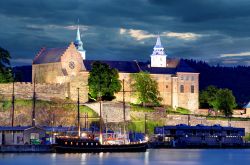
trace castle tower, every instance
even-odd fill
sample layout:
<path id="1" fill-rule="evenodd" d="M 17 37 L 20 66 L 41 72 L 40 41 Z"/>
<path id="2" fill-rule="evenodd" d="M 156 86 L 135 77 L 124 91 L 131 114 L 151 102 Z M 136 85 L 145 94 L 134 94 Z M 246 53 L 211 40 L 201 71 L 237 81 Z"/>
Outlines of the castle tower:
<path id="1" fill-rule="evenodd" d="M 151 57 L 151 67 L 166 67 L 167 65 L 166 60 L 167 56 L 164 51 L 164 49 L 161 43 L 160 36 L 158 35 L 156 43 L 153 49 L 154 49 L 152 54 Z"/>
<path id="2" fill-rule="evenodd" d="M 84 61 L 86 58 L 86 52 L 83 48 L 83 44 L 81 40 L 81 36 L 79 28 L 79 26 L 78 24 L 77 31 L 76 39 L 74 43 L 74 44 L 78 51 L 81 55 Z"/>

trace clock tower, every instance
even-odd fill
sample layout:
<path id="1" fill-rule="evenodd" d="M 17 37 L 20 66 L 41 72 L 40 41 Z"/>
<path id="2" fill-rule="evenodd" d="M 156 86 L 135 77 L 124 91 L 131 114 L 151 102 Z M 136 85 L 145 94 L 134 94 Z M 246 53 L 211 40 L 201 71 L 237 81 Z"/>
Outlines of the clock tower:
<path id="1" fill-rule="evenodd" d="M 164 51 L 164 49 L 161 43 L 160 36 L 158 35 L 156 43 L 153 49 L 153 52 L 151 56 L 151 67 L 166 67 L 167 65 L 166 60 L 167 56 Z"/>

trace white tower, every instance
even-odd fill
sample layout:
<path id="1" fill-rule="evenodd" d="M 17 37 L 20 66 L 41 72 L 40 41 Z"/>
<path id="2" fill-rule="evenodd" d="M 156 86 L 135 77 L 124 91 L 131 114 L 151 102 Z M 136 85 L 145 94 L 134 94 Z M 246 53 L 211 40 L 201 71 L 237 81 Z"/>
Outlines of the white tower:
<path id="1" fill-rule="evenodd" d="M 166 61 L 167 57 L 167 55 L 165 54 L 163 46 L 161 44 L 160 36 L 158 35 L 156 43 L 153 49 L 154 49 L 152 54 L 151 57 L 151 67 L 166 67 L 167 65 Z"/>
<path id="2" fill-rule="evenodd" d="M 86 58 L 86 52 L 83 48 L 83 44 L 81 40 L 81 36 L 79 28 L 79 26 L 78 24 L 77 31 L 76 39 L 74 43 L 74 44 L 78 51 L 81 55 L 84 61 Z"/>

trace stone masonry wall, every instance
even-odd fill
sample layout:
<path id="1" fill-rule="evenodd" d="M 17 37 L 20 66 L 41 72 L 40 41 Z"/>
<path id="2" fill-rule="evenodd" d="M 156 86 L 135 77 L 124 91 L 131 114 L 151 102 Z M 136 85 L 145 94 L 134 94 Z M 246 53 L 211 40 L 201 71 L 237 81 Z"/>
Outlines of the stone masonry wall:
<path id="1" fill-rule="evenodd" d="M 194 113 L 198 110 L 199 104 L 199 74 L 195 73 L 182 73 L 178 72 L 177 74 L 178 78 L 178 86 L 177 84 L 178 92 L 178 107 L 181 107 L 189 109 Z M 180 90 L 180 86 L 183 85 L 184 89 L 184 90 L 183 94 Z M 194 88 L 193 94 L 191 91 L 191 86 L 195 87 Z"/>
<path id="2" fill-rule="evenodd" d="M 124 121 L 123 114 L 123 107 L 122 103 L 118 102 L 102 102 L 102 116 L 104 123 L 108 122 L 109 123 L 115 122 L 115 123 L 119 122 L 123 122 Z M 98 103 L 89 103 L 85 105 L 93 109 L 94 111 L 100 115 L 100 104 Z M 127 104 L 125 108 L 125 119 L 126 121 L 130 120 L 130 108 Z"/>
<path id="3" fill-rule="evenodd" d="M 130 115 L 137 118 L 143 118 L 145 115 L 146 114 L 148 119 L 153 120 L 165 119 L 165 125 L 171 125 L 184 124 L 188 124 L 188 115 L 169 115 L 164 112 L 147 113 L 143 112 L 136 112 L 132 111 L 131 110 Z M 250 133 L 250 121 L 236 121 L 218 120 L 209 120 L 204 117 L 190 116 L 190 125 L 194 126 L 198 124 L 208 125 L 211 126 L 216 124 L 220 124 L 222 126 L 227 126 L 231 125 L 233 127 L 245 128 L 246 133 Z"/>
<path id="4" fill-rule="evenodd" d="M 36 84 L 36 93 L 37 99 L 45 100 L 58 99 L 64 99 L 67 97 L 68 97 L 67 85 L 65 84 Z M 15 92 L 15 98 L 27 99 L 31 99 L 33 97 L 33 93 L 34 85 L 31 83 L 22 83 L 16 82 L 14 86 Z M 9 98 L 12 96 L 13 84 L 11 83 L 7 83 L 5 84 L 0 84 L 0 95 L 2 95 L 7 98 Z"/>
<path id="5" fill-rule="evenodd" d="M 161 104 L 166 105 L 170 105 L 175 108 L 180 107 L 186 108 L 190 110 L 194 113 L 198 110 L 199 104 L 198 100 L 199 96 L 199 74 L 195 73 L 178 73 L 176 84 L 175 86 L 176 96 L 177 97 L 173 98 L 173 88 L 172 75 L 168 74 L 151 74 L 151 76 L 158 84 L 158 89 L 162 98 Z M 130 73 L 119 73 L 119 78 L 122 82 L 123 78 L 125 81 L 125 102 L 129 102 L 136 103 L 136 98 L 134 95 L 134 93 L 131 88 L 131 84 Z M 118 92 L 115 96 L 117 101 L 122 101 L 123 99 L 123 94 L 122 92 Z M 180 93 L 180 85 L 184 85 L 184 93 Z M 194 87 L 194 91 L 195 92 L 191 93 L 191 85 L 195 86 Z M 174 101 L 178 105 L 172 105 Z"/>

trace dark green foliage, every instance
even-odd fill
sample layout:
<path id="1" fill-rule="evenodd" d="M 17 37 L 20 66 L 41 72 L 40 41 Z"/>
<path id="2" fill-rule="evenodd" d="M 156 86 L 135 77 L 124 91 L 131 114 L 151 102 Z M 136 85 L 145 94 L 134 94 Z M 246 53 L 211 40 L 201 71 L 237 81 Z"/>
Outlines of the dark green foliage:
<path id="1" fill-rule="evenodd" d="M 200 104 L 200 107 L 203 108 L 211 108 L 213 107 L 213 103 L 216 97 L 216 94 L 218 90 L 218 88 L 214 86 L 211 85 L 209 86 L 204 90 L 200 92 L 199 100 Z"/>
<path id="2" fill-rule="evenodd" d="M 227 89 L 219 89 L 213 86 L 210 86 L 208 87 L 200 93 L 200 105 L 203 105 L 202 109 L 203 108 L 212 108 L 215 110 L 221 110 L 226 117 L 231 116 L 233 112 L 233 108 L 234 108 L 237 106 L 234 95 L 233 94 L 231 90 Z M 207 107 L 204 106 L 207 105 Z"/>
<path id="3" fill-rule="evenodd" d="M 12 75 L 10 70 L 5 71 L 4 73 L 0 72 L 0 83 L 5 83 L 12 82 L 12 79 L 13 81 Z"/>
<path id="4" fill-rule="evenodd" d="M 239 107 L 241 107 L 245 105 L 250 99 L 250 90 L 249 86 L 250 82 L 250 66 L 241 66 L 227 67 L 216 65 L 218 66 L 211 66 L 204 62 L 200 61 L 189 60 L 185 60 L 188 64 L 198 72 L 200 73 L 199 80 L 199 86 L 201 90 L 205 89 L 207 86 L 212 85 L 216 86 L 219 88 L 228 88 L 233 91 L 233 93 L 235 96 Z M 241 65 L 241 63 L 238 64 Z"/>
<path id="5" fill-rule="evenodd" d="M 12 81 L 12 76 L 10 66 L 10 57 L 11 59 L 9 52 L 6 50 L 0 47 L 0 83 L 6 83 Z"/>
<path id="6" fill-rule="evenodd" d="M 156 81 L 151 78 L 149 73 L 145 72 L 138 72 L 140 73 L 131 74 L 132 84 L 132 90 L 135 91 L 135 95 L 137 96 L 138 102 L 143 104 L 144 107 L 146 103 L 147 104 L 160 105 L 160 101 L 161 99 L 159 96 L 158 85 Z"/>
<path id="7" fill-rule="evenodd" d="M 235 97 L 233 95 L 231 90 L 227 89 L 219 89 L 217 93 L 216 92 L 216 97 L 213 104 L 214 104 L 214 108 L 218 110 L 222 110 L 225 116 L 228 117 L 232 115 L 233 113 L 233 107 L 234 109 L 237 105 L 235 101 Z"/>
<path id="8" fill-rule="evenodd" d="M 109 68 L 111 67 L 107 64 L 99 62 L 95 62 L 92 64 L 92 68 L 90 72 L 89 79 L 88 77 L 89 95 L 90 99 L 97 100 L 98 97 L 101 97 L 103 101 L 104 100 L 111 100 L 115 98 L 114 94 L 120 91 L 122 87 L 119 79 L 119 75 L 117 70 L 113 68 Z"/>

